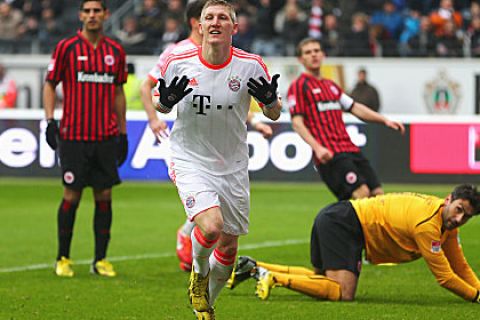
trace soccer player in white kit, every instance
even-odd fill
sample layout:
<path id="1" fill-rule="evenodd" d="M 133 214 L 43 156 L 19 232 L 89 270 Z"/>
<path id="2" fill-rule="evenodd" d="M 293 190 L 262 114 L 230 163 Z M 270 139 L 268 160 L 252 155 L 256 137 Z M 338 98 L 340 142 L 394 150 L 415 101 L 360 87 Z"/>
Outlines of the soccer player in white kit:
<path id="1" fill-rule="evenodd" d="M 277 93 L 277 74 L 271 78 L 266 67 L 260 57 L 232 47 L 232 36 L 237 30 L 236 16 L 233 7 L 225 0 L 208 0 L 203 9 L 200 22 L 200 31 L 203 35 L 202 46 L 182 53 L 170 56 L 162 69 L 162 76 L 159 80 L 160 99 L 156 109 L 161 112 L 169 112 L 177 103 L 177 116 L 170 138 L 172 157 L 170 176 L 175 183 L 188 217 L 197 224 L 192 234 L 193 263 L 189 289 L 190 301 L 199 319 L 214 319 L 213 303 L 231 274 L 236 255 L 239 235 L 248 233 L 249 207 L 248 152 L 246 123 L 251 95 L 259 102 L 265 116 L 273 120 L 279 119 L 282 105 Z"/>
<path id="2" fill-rule="evenodd" d="M 207 0 L 196 0 L 189 2 L 186 8 L 186 21 L 190 29 L 190 34 L 188 38 L 169 46 L 165 50 L 159 57 L 156 64 L 150 71 L 147 78 L 142 84 L 141 93 L 143 102 L 147 115 L 150 127 L 156 137 L 162 137 L 166 136 L 167 124 L 158 118 L 152 102 L 152 89 L 156 86 L 161 75 L 161 68 L 164 66 L 167 59 L 171 54 L 178 54 L 198 47 L 202 41 L 202 36 L 199 31 L 199 22 L 202 9 Z M 185 271 L 191 271 L 192 258 L 191 239 L 191 233 L 195 225 L 193 221 L 186 219 L 185 223 L 177 230 L 177 239 L 176 252 L 180 262 L 180 268 Z M 253 128 L 262 134 L 265 138 L 269 138 L 272 134 L 272 128 L 268 125 L 255 118 L 253 113 L 249 112 L 247 120 Z"/>

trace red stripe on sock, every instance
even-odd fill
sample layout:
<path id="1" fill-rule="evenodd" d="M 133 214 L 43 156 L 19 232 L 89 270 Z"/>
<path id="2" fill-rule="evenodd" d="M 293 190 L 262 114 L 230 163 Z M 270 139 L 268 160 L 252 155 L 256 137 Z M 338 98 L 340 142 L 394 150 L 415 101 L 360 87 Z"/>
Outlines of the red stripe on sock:
<path id="1" fill-rule="evenodd" d="M 196 227 L 195 227 L 193 232 L 194 234 L 195 239 L 204 247 L 206 248 L 210 248 L 214 245 L 215 245 L 218 240 L 218 236 L 216 239 L 210 240 L 206 238 L 205 238 L 198 226 Z"/>
<path id="2" fill-rule="evenodd" d="M 222 264 L 226 266 L 228 266 L 234 264 L 236 256 L 236 252 L 232 255 L 228 255 L 222 252 L 217 249 L 215 249 L 213 253 L 216 260 Z"/>
<path id="3" fill-rule="evenodd" d="M 64 199 L 62 203 L 62 209 L 61 209 L 64 213 L 69 211 L 72 206 L 72 203 Z"/>

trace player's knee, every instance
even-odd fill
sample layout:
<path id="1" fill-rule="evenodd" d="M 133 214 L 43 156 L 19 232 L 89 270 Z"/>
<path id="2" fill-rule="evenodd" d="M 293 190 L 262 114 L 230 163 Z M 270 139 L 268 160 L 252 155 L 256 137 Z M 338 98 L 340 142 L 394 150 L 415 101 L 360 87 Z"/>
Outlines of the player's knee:
<path id="1" fill-rule="evenodd" d="M 374 189 L 371 192 L 371 196 L 383 195 L 384 193 L 383 189 L 380 187 L 378 187 Z"/>
<path id="2" fill-rule="evenodd" d="M 202 229 L 204 236 L 208 239 L 218 239 L 223 229 L 223 221 L 213 221 L 203 226 Z"/>
<path id="3" fill-rule="evenodd" d="M 352 199 L 357 199 L 366 198 L 370 196 L 370 190 L 366 184 L 363 184 L 360 186 L 352 192 Z"/>

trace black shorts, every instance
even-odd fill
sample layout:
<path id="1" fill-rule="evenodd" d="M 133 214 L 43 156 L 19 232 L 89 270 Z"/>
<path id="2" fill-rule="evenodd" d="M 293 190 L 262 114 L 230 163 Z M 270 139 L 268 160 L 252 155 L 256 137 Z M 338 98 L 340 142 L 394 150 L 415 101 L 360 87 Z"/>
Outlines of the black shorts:
<path id="1" fill-rule="evenodd" d="M 61 140 L 59 146 L 59 154 L 62 173 L 63 185 L 71 189 L 80 190 L 87 186 L 91 186 L 95 189 L 109 189 L 113 186 L 121 182 L 118 174 L 117 163 L 117 141 L 113 138 L 108 140 L 95 142 L 71 141 Z"/>
<path id="2" fill-rule="evenodd" d="M 310 250 L 311 250 L 311 262 L 314 267 L 321 270 L 324 275 L 325 270 L 348 270 L 359 276 L 361 270 L 362 256 L 362 251 L 365 245 L 362 229 L 356 213 L 353 207 L 349 201 L 340 201 L 321 210 L 315 219 L 314 224 L 312 228 Z"/>
<path id="3" fill-rule="evenodd" d="M 319 164 L 316 168 L 322 179 L 338 200 L 346 200 L 351 198 L 354 190 L 355 190 L 363 184 L 365 184 L 372 190 L 381 186 L 378 178 L 368 160 L 364 157 L 362 153 L 339 153 L 334 156 L 333 159 L 326 164 Z"/>

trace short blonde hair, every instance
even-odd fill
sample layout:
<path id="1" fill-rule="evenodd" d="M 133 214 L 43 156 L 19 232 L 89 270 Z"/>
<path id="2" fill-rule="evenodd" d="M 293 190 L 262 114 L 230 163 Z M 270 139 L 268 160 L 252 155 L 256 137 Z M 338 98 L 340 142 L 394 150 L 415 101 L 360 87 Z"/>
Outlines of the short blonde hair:
<path id="1" fill-rule="evenodd" d="M 213 6 L 223 6 L 227 8 L 229 12 L 229 15 L 232 21 L 232 22 L 236 23 L 237 21 L 236 13 L 234 8 L 233 5 L 228 2 L 224 0 L 208 0 L 203 7 L 201 15 L 200 21 L 204 21 L 204 13 L 206 9 L 207 8 Z"/>

